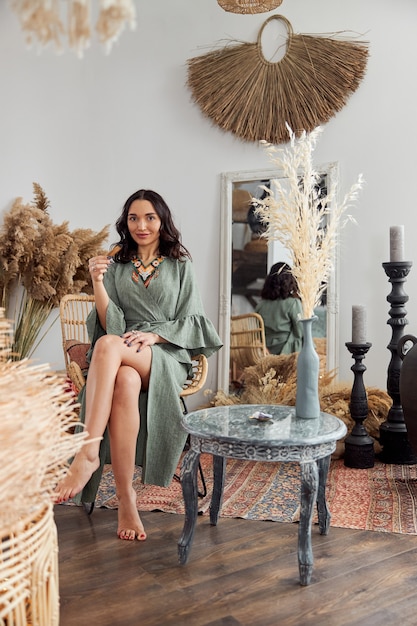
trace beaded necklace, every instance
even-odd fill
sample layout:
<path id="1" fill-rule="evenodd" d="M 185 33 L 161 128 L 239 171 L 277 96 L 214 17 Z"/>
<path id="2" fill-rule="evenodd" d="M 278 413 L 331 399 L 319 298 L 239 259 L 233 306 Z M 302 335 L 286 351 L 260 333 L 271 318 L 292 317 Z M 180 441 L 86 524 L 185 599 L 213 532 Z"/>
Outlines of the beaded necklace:
<path id="1" fill-rule="evenodd" d="M 164 261 L 165 257 L 160 256 L 151 261 L 146 267 L 141 260 L 135 257 L 131 261 L 134 267 L 132 274 L 132 278 L 135 283 L 139 283 L 139 277 L 141 278 L 146 288 L 154 277 L 155 279 L 159 274 L 159 268 L 160 264 Z"/>

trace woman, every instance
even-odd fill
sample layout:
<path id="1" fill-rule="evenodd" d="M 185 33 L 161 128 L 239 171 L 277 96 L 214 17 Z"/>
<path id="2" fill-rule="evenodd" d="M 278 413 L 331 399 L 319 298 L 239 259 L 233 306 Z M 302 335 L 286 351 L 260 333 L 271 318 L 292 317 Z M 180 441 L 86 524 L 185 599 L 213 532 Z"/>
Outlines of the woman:
<path id="1" fill-rule="evenodd" d="M 89 434 L 87 442 L 73 460 L 69 474 L 56 488 L 56 502 L 66 501 L 82 491 L 82 501 L 94 501 L 104 463 L 109 461 L 109 444 L 118 500 L 118 536 L 125 540 L 147 539 L 136 506 L 136 494 L 132 484 L 135 464 L 143 466 L 142 479 L 145 483 L 167 486 L 171 481 L 187 437 L 180 423 L 182 412 L 180 393 L 191 369 L 192 356 L 202 353 L 209 356 L 220 348 L 222 344 L 211 322 L 206 318 L 198 290 L 189 253 L 182 244 L 168 207 L 162 197 L 154 191 L 140 190 L 129 197 L 116 224 L 120 240 L 113 258 L 98 256 L 89 261 L 95 299 L 95 308 L 86 320 L 92 345 L 90 365 L 86 384 L 80 395 L 81 417 Z"/>
<path id="2" fill-rule="evenodd" d="M 300 351 L 302 344 L 302 327 L 298 320 L 302 317 L 302 306 L 297 291 L 297 284 L 289 266 L 285 263 L 280 262 L 273 265 L 265 281 L 261 294 L 261 300 L 256 307 L 256 312 L 260 314 L 264 320 L 266 344 L 270 354 L 287 354 Z"/>

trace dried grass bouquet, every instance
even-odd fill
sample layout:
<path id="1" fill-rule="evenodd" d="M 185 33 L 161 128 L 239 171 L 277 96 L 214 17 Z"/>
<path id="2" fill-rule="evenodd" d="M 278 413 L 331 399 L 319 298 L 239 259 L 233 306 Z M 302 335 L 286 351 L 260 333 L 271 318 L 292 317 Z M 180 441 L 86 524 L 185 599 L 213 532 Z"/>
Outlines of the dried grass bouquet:
<path id="1" fill-rule="evenodd" d="M 71 232 L 66 221 L 57 226 L 53 223 L 48 211 L 50 203 L 39 183 L 33 183 L 34 191 L 34 200 L 32 204 L 24 204 L 21 198 L 17 198 L 10 209 L 4 216 L 3 224 L 0 230 L 0 306 L 5 309 L 7 317 L 15 321 L 14 341 L 12 348 L 15 359 L 30 357 L 50 328 L 50 325 L 40 337 L 41 332 L 51 313 L 58 306 L 63 295 L 71 293 L 93 293 L 88 268 L 88 258 L 103 253 L 102 246 L 109 234 L 109 226 L 104 227 L 101 231 L 95 232 L 89 229 L 77 229 Z"/>
<path id="2" fill-rule="evenodd" d="M 270 144 L 266 144 L 271 159 L 276 167 L 283 171 L 284 183 L 276 179 L 274 191 L 264 188 L 268 195 L 263 201 L 258 201 L 257 213 L 266 225 L 266 230 L 262 236 L 270 240 L 278 240 L 289 251 L 291 270 L 297 282 L 305 319 L 311 318 L 324 291 L 333 267 L 333 260 L 339 229 L 343 216 L 356 199 L 363 183 L 361 174 L 345 196 L 340 205 L 337 201 L 336 188 L 326 190 L 323 195 L 318 193 L 320 175 L 313 167 L 313 152 L 322 128 L 318 127 L 310 133 L 303 132 L 298 138 L 288 126 L 290 142 L 286 147 L 280 149 Z M 354 220 L 351 216 L 346 215 L 346 219 Z"/>

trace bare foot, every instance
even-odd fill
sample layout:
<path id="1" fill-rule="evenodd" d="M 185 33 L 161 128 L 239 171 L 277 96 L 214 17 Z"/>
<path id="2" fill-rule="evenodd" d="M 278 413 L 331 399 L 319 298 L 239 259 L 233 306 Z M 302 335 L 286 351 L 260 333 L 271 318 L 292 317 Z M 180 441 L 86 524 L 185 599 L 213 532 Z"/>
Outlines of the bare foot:
<path id="1" fill-rule="evenodd" d="M 82 449 L 75 457 L 70 467 L 67 475 L 57 486 L 54 493 L 54 501 L 57 503 L 65 502 L 79 493 L 84 487 L 94 472 L 100 466 L 100 461 L 98 456 L 92 460 L 86 456 Z"/>
<path id="2" fill-rule="evenodd" d="M 131 493 L 124 496 L 118 496 L 119 503 L 118 510 L 118 525 L 117 534 L 120 539 L 132 541 L 137 538 L 140 541 L 144 541 L 147 537 L 136 506 L 136 493 L 133 487 Z"/>

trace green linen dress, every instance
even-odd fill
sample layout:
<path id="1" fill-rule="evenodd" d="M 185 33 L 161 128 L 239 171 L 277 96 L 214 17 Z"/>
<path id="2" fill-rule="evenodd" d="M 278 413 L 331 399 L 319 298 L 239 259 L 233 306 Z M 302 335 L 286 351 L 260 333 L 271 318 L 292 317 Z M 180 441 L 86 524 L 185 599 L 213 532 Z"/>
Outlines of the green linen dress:
<path id="1" fill-rule="evenodd" d="M 192 357 L 201 353 L 208 357 L 222 347 L 221 341 L 211 322 L 205 315 L 191 261 L 187 260 L 181 261 L 165 258 L 158 268 L 159 273 L 146 288 L 141 279 L 136 283 L 131 275 L 135 273 L 133 263 L 110 265 L 104 277 L 104 284 L 110 299 L 106 319 L 107 334 L 120 335 L 134 329 L 156 333 L 170 342 L 152 345 L 152 364 L 148 390 L 139 395 L 140 425 L 136 454 L 136 464 L 143 467 L 142 478 L 143 483 L 165 486 L 170 484 L 186 441 L 187 435 L 180 423 L 183 412 L 180 393 L 191 369 Z M 93 475 L 77 500 L 85 502 L 94 502 L 104 464 L 111 462 L 107 429 L 100 447 L 101 466 Z M 97 339 L 106 333 L 99 322 L 95 309 L 87 317 L 87 326 L 92 347 L 90 357 Z M 80 393 L 79 400 L 81 404 L 80 417 L 83 422 L 85 414 L 85 394 L 88 382 Z"/>
<path id="2" fill-rule="evenodd" d="M 298 322 L 302 317 L 302 307 L 300 299 L 289 297 L 285 299 L 268 300 L 264 299 L 260 301 L 256 307 L 256 312 L 260 314 L 264 320 L 266 344 L 268 349 L 271 354 L 288 354 L 301 351 L 302 342 L 302 325 Z"/>

